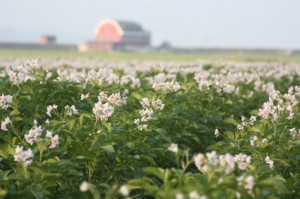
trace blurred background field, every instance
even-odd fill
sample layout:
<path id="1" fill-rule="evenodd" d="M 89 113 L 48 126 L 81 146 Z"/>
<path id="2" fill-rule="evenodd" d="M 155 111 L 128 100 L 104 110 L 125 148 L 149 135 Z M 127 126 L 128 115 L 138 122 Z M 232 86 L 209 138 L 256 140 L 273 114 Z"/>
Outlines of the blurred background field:
<path id="1" fill-rule="evenodd" d="M 123 60 L 128 61 L 132 60 L 145 61 L 180 61 L 184 62 L 189 61 L 205 60 L 220 61 L 238 61 L 255 62 L 259 61 L 268 62 L 291 63 L 300 63 L 300 54 L 287 54 L 265 53 L 249 53 L 245 54 L 227 53 L 183 53 L 161 52 L 116 52 L 118 51 L 110 52 L 83 52 L 85 53 L 74 51 L 43 50 L 11 49 L 0 49 L 0 58 L 5 59 L 22 58 L 26 59 L 33 58 L 37 58 L 41 59 L 46 58 L 60 59 L 58 58 L 77 59 L 88 59 L 111 60 Z"/>

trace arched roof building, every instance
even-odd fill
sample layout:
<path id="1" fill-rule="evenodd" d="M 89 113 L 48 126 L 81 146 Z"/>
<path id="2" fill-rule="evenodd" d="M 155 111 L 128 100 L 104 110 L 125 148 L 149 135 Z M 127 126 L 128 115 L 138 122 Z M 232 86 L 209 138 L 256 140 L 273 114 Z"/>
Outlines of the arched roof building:
<path id="1" fill-rule="evenodd" d="M 142 26 L 137 23 L 129 21 L 122 21 L 110 19 L 105 19 L 99 23 L 96 27 L 94 31 L 95 41 L 86 43 L 82 45 L 80 50 L 85 51 L 100 51 L 122 49 L 126 50 L 127 49 L 145 48 L 150 46 L 150 33 L 142 28 Z"/>

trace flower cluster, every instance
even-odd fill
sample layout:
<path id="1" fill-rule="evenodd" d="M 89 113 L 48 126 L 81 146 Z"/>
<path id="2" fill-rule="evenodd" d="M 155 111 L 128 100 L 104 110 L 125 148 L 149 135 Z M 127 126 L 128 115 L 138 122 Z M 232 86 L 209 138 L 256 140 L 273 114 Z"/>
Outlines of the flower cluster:
<path id="1" fill-rule="evenodd" d="M 25 141 L 31 145 L 32 145 L 37 142 L 43 140 L 42 136 L 44 129 L 40 126 L 38 126 L 36 121 L 34 121 L 34 127 L 31 129 L 30 129 L 29 133 L 25 135 Z M 50 139 L 51 145 L 48 147 L 51 149 L 56 148 L 59 144 L 59 137 L 58 135 L 54 135 L 53 137 L 53 133 L 51 131 L 47 131 L 45 138 L 48 139 Z"/>
<path id="2" fill-rule="evenodd" d="M 145 108 L 147 109 L 143 109 L 139 111 L 139 112 L 141 116 L 141 122 L 147 122 L 152 119 L 153 113 L 154 113 L 152 109 L 151 109 Z"/>
<path id="3" fill-rule="evenodd" d="M 32 129 L 30 129 L 29 133 L 25 135 L 25 138 L 26 142 L 30 144 L 31 145 L 32 145 L 36 142 L 41 140 L 41 136 L 43 131 L 42 127 L 40 126 L 35 125 Z"/>
<path id="4" fill-rule="evenodd" d="M 143 130 L 147 129 L 148 125 L 145 123 L 151 120 L 154 113 L 154 111 L 163 110 L 165 106 L 160 99 L 154 100 L 156 99 L 149 100 L 151 99 L 145 98 L 143 98 L 141 102 L 140 100 L 140 104 L 142 105 L 143 109 L 140 110 L 139 113 L 141 117 L 134 120 L 134 122 L 139 130 Z"/>
<path id="5" fill-rule="evenodd" d="M 131 87 L 134 88 L 138 88 L 140 85 L 140 81 L 136 76 L 127 74 L 120 78 L 114 71 L 113 68 L 114 67 L 102 66 L 102 69 L 97 63 L 97 70 L 93 69 L 87 70 L 86 69 L 82 70 L 73 68 L 58 68 L 57 71 L 58 76 L 57 79 L 59 81 L 79 82 L 92 83 L 90 82 L 95 83 L 99 85 L 102 85 L 106 83 L 110 85 L 115 83 L 116 84 L 122 85 L 127 84 L 131 81 Z"/>
<path id="6" fill-rule="evenodd" d="M 214 133 L 215 137 L 219 137 L 220 135 L 220 133 L 218 129 L 215 129 Z"/>
<path id="7" fill-rule="evenodd" d="M 248 176 L 240 176 L 236 179 L 238 179 L 238 182 L 239 186 L 243 186 L 245 190 L 246 189 L 250 195 L 251 193 L 252 195 L 252 191 L 255 184 L 254 177 L 250 175 Z"/>
<path id="8" fill-rule="evenodd" d="M 258 136 L 253 136 L 250 138 L 250 142 L 251 146 L 256 146 L 255 143 L 257 141 L 258 141 L 260 140 L 256 137 Z M 266 138 L 264 138 L 260 141 L 263 143 L 267 143 L 268 141 L 268 139 Z"/>
<path id="9" fill-rule="evenodd" d="M 11 121 L 9 117 L 6 117 L 4 121 L 1 122 L 1 129 L 4 131 L 8 131 L 7 126 L 7 125 L 11 123 Z"/>
<path id="10" fill-rule="evenodd" d="M 23 163 L 24 166 L 28 166 L 31 165 L 32 161 L 32 159 L 34 156 L 32 150 L 30 148 L 27 150 L 23 150 L 23 146 L 17 146 L 15 152 L 14 159 L 16 162 L 20 162 Z"/>
<path id="11" fill-rule="evenodd" d="M 46 114 L 50 117 L 51 117 L 51 113 L 53 110 L 54 108 L 55 110 L 59 107 L 58 106 L 54 104 L 52 105 L 47 106 L 47 110 Z"/>
<path id="12" fill-rule="evenodd" d="M 12 100 L 13 97 L 9 95 L 5 95 L 3 93 L 0 97 L 0 109 L 4 109 L 5 110 L 9 107 L 11 106 Z"/>
<path id="13" fill-rule="evenodd" d="M 204 90 L 209 89 L 211 85 L 212 86 L 216 89 L 216 91 L 220 93 L 222 91 L 225 93 L 233 93 L 233 92 L 237 94 L 239 92 L 239 88 L 234 86 L 233 83 L 235 83 L 244 79 L 245 75 L 244 74 L 240 74 L 236 75 L 230 73 L 225 75 L 226 71 L 222 72 L 225 73 L 221 75 L 215 74 L 209 74 L 211 73 L 205 71 L 201 71 L 201 72 L 195 74 L 194 79 L 197 82 L 199 90 Z"/>
<path id="14" fill-rule="evenodd" d="M 101 119 L 99 120 L 103 121 L 107 121 L 109 117 L 113 114 L 114 110 L 114 107 L 109 105 L 109 103 L 104 103 L 103 105 L 101 101 L 99 101 L 94 105 L 93 109 L 93 113 L 95 114 L 97 120 Z"/>
<path id="15" fill-rule="evenodd" d="M 33 66 L 34 68 L 37 64 L 37 60 L 36 59 L 34 60 L 28 60 L 23 64 L 19 66 L 18 66 L 16 71 L 9 70 L 8 73 L 8 77 L 9 75 L 10 80 L 13 84 L 18 86 L 23 83 L 27 82 L 29 80 L 34 80 L 34 79 L 31 74 L 33 73 Z"/>
<path id="16" fill-rule="evenodd" d="M 130 87 L 134 89 L 137 88 L 139 88 L 141 86 L 140 79 L 132 75 L 124 75 L 126 76 L 122 76 L 120 81 L 120 85 L 121 85 L 129 84 L 130 82 Z"/>
<path id="17" fill-rule="evenodd" d="M 89 95 L 89 93 L 85 94 L 87 95 L 81 94 L 81 100 L 83 100 L 88 99 Z"/>
<path id="18" fill-rule="evenodd" d="M 269 166 L 272 170 L 274 166 L 274 161 L 269 158 L 271 157 L 267 156 L 266 155 L 265 161 Z"/>
<path id="19" fill-rule="evenodd" d="M 110 116 L 114 113 L 114 106 L 121 106 L 125 104 L 126 104 L 126 98 L 122 98 L 120 94 L 121 93 L 113 93 L 113 94 L 109 96 L 102 91 L 102 92 L 99 93 L 98 98 L 98 102 L 96 103 L 95 104 L 93 108 L 93 112 L 95 115 L 97 120 L 106 121 L 107 121 Z"/>
<path id="20" fill-rule="evenodd" d="M 250 119 L 248 120 L 250 121 L 245 121 L 247 120 L 246 117 L 242 116 L 241 119 L 242 123 L 237 125 L 237 129 L 241 131 L 249 125 L 252 125 L 250 126 L 254 125 L 255 122 L 257 118 L 256 116 L 251 115 Z"/>
<path id="21" fill-rule="evenodd" d="M 218 171 L 225 171 L 227 174 L 232 172 L 234 169 L 235 164 L 233 155 L 227 154 L 221 156 L 217 155 L 215 151 L 211 151 L 213 152 L 206 153 L 205 155 L 201 153 L 196 155 L 194 158 L 195 164 L 196 166 L 200 171 L 205 173 L 210 172 L 215 170 Z"/>
<path id="22" fill-rule="evenodd" d="M 158 84 L 169 81 L 172 82 L 176 81 L 176 71 L 175 74 L 170 71 L 167 74 L 166 71 L 162 72 L 161 72 L 153 76 L 147 77 L 145 78 L 151 86 L 152 85 L 155 83 Z"/>
<path id="23" fill-rule="evenodd" d="M 241 153 L 240 153 L 236 155 L 235 155 L 234 159 L 237 164 L 239 169 L 241 170 L 245 170 L 247 167 L 251 162 L 251 157 Z"/>
<path id="24" fill-rule="evenodd" d="M 195 80 L 198 84 L 199 91 L 200 90 L 208 89 L 209 87 L 212 83 L 209 79 L 210 73 L 206 72 L 198 72 L 200 73 L 196 73 L 194 77 Z"/>
<path id="25" fill-rule="evenodd" d="M 78 111 L 74 105 L 71 106 L 67 105 L 65 106 L 66 114 L 66 115 L 71 116 L 79 113 L 78 112 Z"/>
<path id="26" fill-rule="evenodd" d="M 296 138 L 300 139 L 300 128 L 298 131 L 294 128 L 293 128 L 289 130 L 290 132 L 290 134 L 292 138 Z"/>
<path id="27" fill-rule="evenodd" d="M 287 113 L 287 119 L 291 120 L 292 118 L 293 120 L 294 114 L 293 107 L 297 105 L 298 103 L 298 99 L 297 101 L 296 96 L 290 93 L 284 94 L 282 97 L 279 91 L 273 90 L 269 95 L 269 100 L 263 104 L 263 106 L 259 111 L 259 115 L 263 118 L 267 119 L 271 119 L 272 122 L 276 122 L 284 113 Z"/>
<path id="28" fill-rule="evenodd" d="M 108 103 L 109 103 L 114 106 L 119 106 L 119 107 L 126 104 L 126 98 L 122 98 L 120 94 L 121 93 L 114 93 L 110 95 L 107 99 Z"/>
<path id="29" fill-rule="evenodd" d="M 49 138 L 51 140 L 51 144 L 49 148 L 51 149 L 56 148 L 59 144 L 59 137 L 58 135 L 54 135 L 53 137 L 53 133 L 51 131 L 47 131 L 46 138 Z"/>
<path id="30" fill-rule="evenodd" d="M 235 156 L 231 156 L 233 155 L 227 153 L 224 155 L 219 155 L 215 152 L 217 151 L 213 151 L 205 154 L 205 155 L 201 153 L 196 155 L 194 158 L 195 164 L 198 169 L 202 172 L 205 173 L 217 171 L 215 172 L 224 172 L 227 174 L 232 173 L 235 167 L 235 164 L 237 164 L 239 169 L 244 170 L 245 170 L 250 163 L 251 161 L 251 157 L 243 154 L 239 154 Z"/>
<path id="31" fill-rule="evenodd" d="M 152 87 L 157 91 L 159 91 L 165 93 L 177 92 L 180 88 L 180 84 L 176 81 L 172 81 L 170 82 L 154 83 L 153 83 Z"/>

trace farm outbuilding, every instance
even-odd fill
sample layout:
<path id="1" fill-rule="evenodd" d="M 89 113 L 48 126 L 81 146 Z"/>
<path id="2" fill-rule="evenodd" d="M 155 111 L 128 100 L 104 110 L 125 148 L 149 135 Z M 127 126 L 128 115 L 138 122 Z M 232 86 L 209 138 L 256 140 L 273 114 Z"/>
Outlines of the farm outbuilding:
<path id="1" fill-rule="evenodd" d="M 42 35 L 40 38 L 40 44 L 55 44 L 56 42 L 56 37 L 51 35 Z"/>
<path id="2" fill-rule="evenodd" d="M 105 19 L 99 23 L 96 27 L 94 31 L 95 40 L 80 45 L 79 48 L 80 51 L 101 51 L 124 50 L 129 50 L 134 49 L 145 48 L 150 47 L 150 33 L 144 30 L 140 24 L 134 22 L 126 21 L 122 21 L 110 19 Z"/>

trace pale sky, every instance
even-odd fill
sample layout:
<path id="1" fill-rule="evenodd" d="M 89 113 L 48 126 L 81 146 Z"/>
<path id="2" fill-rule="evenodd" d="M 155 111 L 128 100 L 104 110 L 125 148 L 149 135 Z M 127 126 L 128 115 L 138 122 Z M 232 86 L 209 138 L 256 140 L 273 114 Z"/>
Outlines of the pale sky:
<path id="1" fill-rule="evenodd" d="M 284 48 L 288 49 L 295 48 L 300 49 L 300 0 L 111 0 L 107 1 L 99 0 L 0 0 L 0 41 L 38 42 L 40 34 L 55 34 L 59 43 L 80 43 L 93 39 L 93 31 L 98 22 L 106 18 L 135 21 L 141 24 L 145 29 L 150 31 L 152 36 L 152 45 L 158 45 L 167 39 L 173 46 L 194 47 L 232 47 L 263 48 Z"/>

